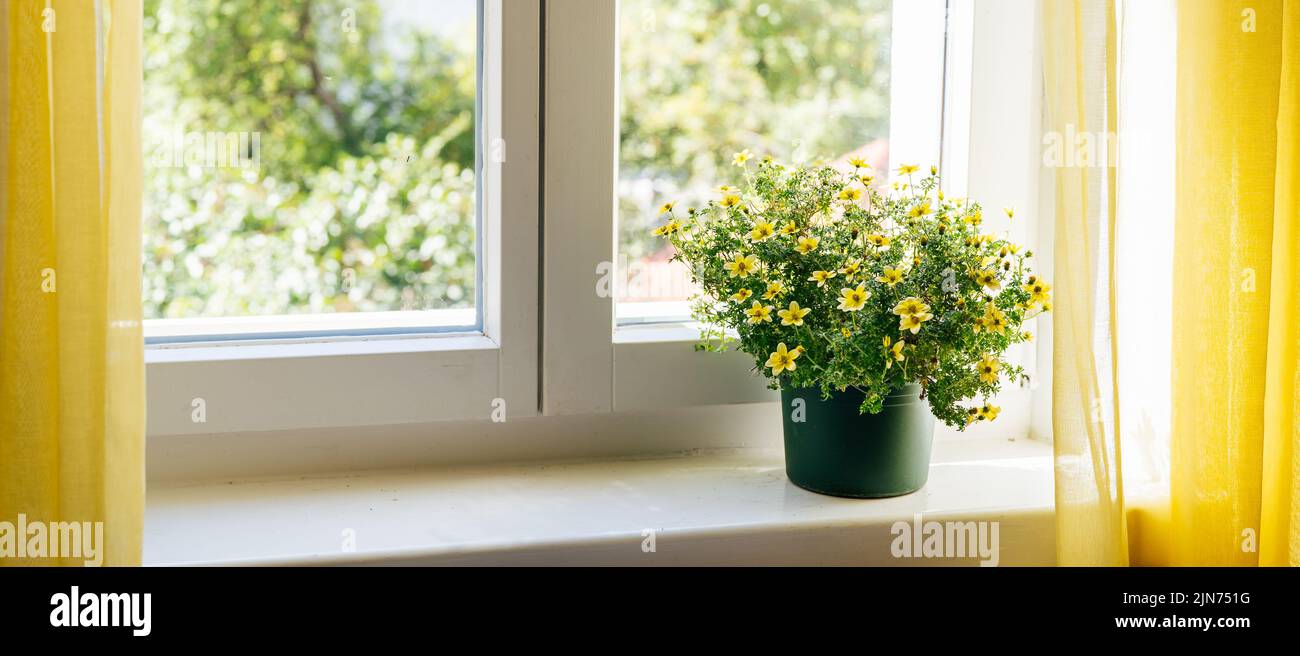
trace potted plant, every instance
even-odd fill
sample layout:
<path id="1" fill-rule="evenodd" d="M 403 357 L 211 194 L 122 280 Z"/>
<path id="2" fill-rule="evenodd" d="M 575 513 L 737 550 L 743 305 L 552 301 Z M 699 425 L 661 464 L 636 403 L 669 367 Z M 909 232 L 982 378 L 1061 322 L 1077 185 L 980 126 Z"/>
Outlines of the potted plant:
<path id="1" fill-rule="evenodd" d="M 826 165 L 786 166 L 766 157 L 754 164 L 746 150 L 735 158 L 745 173 L 743 188 L 725 187 L 706 206 L 679 212 L 673 203 L 664 205 L 655 234 L 669 239 L 703 292 L 693 301 L 693 314 L 703 324 L 701 350 L 721 351 L 736 343 L 781 392 L 787 473 L 791 481 L 814 492 L 846 497 L 884 497 L 909 493 L 922 487 L 927 479 L 934 418 L 959 429 L 996 418 L 1000 409 L 990 402 L 1005 381 L 1025 382 L 1025 372 L 1002 357 L 1011 345 L 1032 339 L 1022 323 L 1050 309 L 1050 286 L 1028 269 L 1031 254 L 1007 239 L 984 233 L 980 204 L 943 195 L 937 170 L 921 178 L 915 166 L 901 166 L 889 188 L 879 188 L 869 166 L 856 158 L 840 169 Z"/>

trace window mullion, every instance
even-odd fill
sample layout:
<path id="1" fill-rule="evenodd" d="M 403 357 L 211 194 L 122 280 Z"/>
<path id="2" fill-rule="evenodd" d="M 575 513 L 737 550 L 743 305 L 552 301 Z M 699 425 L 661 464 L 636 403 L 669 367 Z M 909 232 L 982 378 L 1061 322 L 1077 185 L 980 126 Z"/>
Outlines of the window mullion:
<path id="1" fill-rule="evenodd" d="M 543 407 L 546 414 L 560 415 L 611 411 L 613 404 L 613 343 L 615 274 L 613 259 L 617 138 L 617 4 L 606 0 L 568 0 L 546 3 L 545 154 L 544 234 Z"/>

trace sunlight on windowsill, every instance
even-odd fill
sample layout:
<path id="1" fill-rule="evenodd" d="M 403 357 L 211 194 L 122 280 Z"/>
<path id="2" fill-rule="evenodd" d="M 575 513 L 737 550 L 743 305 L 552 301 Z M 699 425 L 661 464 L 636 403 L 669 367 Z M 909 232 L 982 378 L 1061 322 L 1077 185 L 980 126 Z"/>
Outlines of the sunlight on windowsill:
<path id="1" fill-rule="evenodd" d="M 890 552 L 894 523 L 925 519 L 999 522 L 1002 565 L 1044 565 L 1054 563 L 1053 496 L 1051 448 L 1039 442 L 996 440 L 960 441 L 936 441 L 929 483 L 918 493 L 889 499 L 855 500 L 818 495 L 789 484 L 779 450 L 728 450 L 668 458 L 488 466 L 380 472 L 349 476 L 154 486 L 149 492 L 145 532 L 146 565 L 207 564 L 787 564 L 839 564 L 843 565 L 946 564 L 923 560 L 900 562 Z"/>

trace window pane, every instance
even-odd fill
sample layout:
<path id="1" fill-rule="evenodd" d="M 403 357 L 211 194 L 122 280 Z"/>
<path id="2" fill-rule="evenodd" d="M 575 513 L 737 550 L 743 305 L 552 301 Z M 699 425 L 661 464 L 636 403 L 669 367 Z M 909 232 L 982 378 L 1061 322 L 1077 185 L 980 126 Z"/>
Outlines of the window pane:
<path id="1" fill-rule="evenodd" d="M 460 310 L 454 323 L 473 323 L 476 300 L 476 175 L 477 1 L 406 2 L 389 0 L 145 0 L 145 163 L 144 306 L 147 319 L 227 318 L 414 310 Z M 306 323 L 329 331 L 328 320 Z"/>
<path id="2" fill-rule="evenodd" d="M 670 262 L 672 247 L 649 233 L 659 222 L 659 207 L 672 200 L 681 210 L 717 197 L 718 185 L 739 183 L 744 171 L 732 166 L 733 154 L 746 149 L 787 162 L 863 158 L 876 169 L 888 169 L 891 0 L 728 0 L 621 0 L 621 130 L 619 196 L 619 262 L 622 267 L 617 312 L 622 322 L 681 319 L 690 314 L 684 301 L 694 292 L 683 266 Z"/>

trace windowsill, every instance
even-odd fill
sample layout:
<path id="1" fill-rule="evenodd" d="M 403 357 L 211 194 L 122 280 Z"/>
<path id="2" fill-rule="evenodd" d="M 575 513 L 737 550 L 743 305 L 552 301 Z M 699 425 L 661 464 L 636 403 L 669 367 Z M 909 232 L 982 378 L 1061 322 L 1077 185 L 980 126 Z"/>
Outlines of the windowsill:
<path id="1" fill-rule="evenodd" d="M 822 496 L 797 488 L 786 480 L 781 452 L 755 449 L 730 450 L 670 458 L 509 465 L 380 472 L 324 478 L 151 486 L 147 502 L 144 559 L 146 565 L 474 564 L 549 565 L 761 564 L 926 565 L 976 563 L 976 559 L 894 559 L 890 554 L 893 522 L 914 520 L 1000 521 L 1000 565 L 1045 565 L 1054 563 L 1053 489 L 1050 447 L 1039 442 L 995 440 L 938 440 L 928 485 L 917 493 L 892 499 L 852 500 Z M 655 552 L 641 551 L 646 529 L 655 531 Z M 354 535 L 355 552 L 345 550 L 346 535 Z"/>

